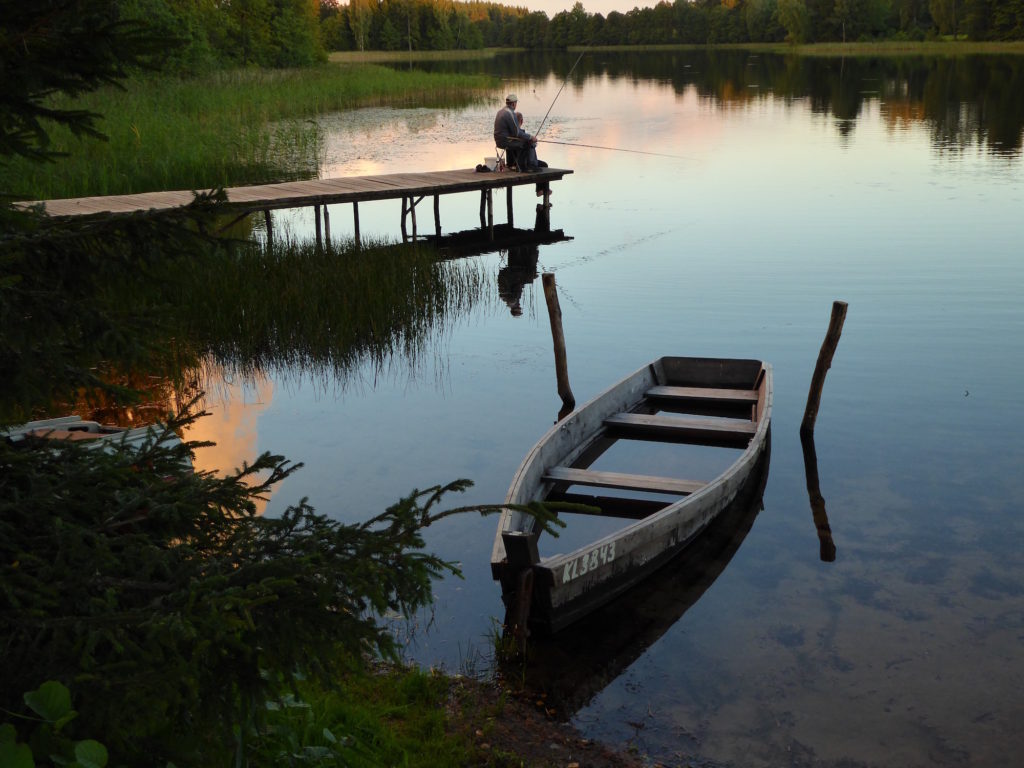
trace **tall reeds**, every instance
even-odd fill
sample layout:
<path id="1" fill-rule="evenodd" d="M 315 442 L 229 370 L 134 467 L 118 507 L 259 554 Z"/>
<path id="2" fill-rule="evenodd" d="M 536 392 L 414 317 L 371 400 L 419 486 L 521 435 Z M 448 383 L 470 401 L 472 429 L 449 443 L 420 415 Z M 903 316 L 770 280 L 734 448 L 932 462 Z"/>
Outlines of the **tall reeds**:
<path id="1" fill-rule="evenodd" d="M 173 286 L 173 295 L 163 297 L 176 306 L 178 341 L 190 349 L 178 359 L 202 359 L 219 370 L 230 370 L 236 377 L 257 380 L 268 374 L 301 375 L 342 386 L 356 368 L 368 363 L 377 374 L 396 364 L 416 372 L 435 344 L 457 321 L 493 292 L 492 277 L 476 260 L 441 261 L 432 250 L 414 246 L 337 244 L 330 250 L 317 249 L 311 242 L 277 242 L 271 252 L 254 243 L 236 252 L 169 266 L 165 287 Z"/>
<path id="2" fill-rule="evenodd" d="M 200 189 L 316 176 L 322 138 L 311 116 L 360 106 L 396 103 L 432 106 L 465 103 L 494 85 L 490 78 L 396 70 L 376 65 L 344 66 L 330 65 L 306 70 L 238 70 L 192 79 L 141 77 L 127 83 L 125 89 L 107 88 L 74 101 L 62 98 L 59 103 L 103 115 L 98 127 L 109 139 L 76 138 L 66 131 L 53 130 L 50 148 L 69 155 L 44 165 L 14 159 L 0 165 L 0 189 L 19 199 L 45 199 L 177 189 Z"/>

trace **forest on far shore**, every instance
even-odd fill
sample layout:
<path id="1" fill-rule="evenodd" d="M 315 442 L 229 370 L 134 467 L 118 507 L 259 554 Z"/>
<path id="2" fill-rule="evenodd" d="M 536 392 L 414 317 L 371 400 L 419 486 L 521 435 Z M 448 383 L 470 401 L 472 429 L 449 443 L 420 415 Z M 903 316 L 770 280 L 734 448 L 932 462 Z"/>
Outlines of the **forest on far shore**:
<path id="1" fill-rule="evenodd" d="M 142 18 L 162 32 L 184 40 L 185 45 L 174 50 L 164 67 L 186 73 L 238 66 L 288 67 L 309 65 L 325 60 L 327 51 L 408 50 L 459 50 L 499 47 L 555 49 L 584 45 L 807 43 L 894 40 L 918 41 L 951 38 L 979 41 L 1024 40 L 1024 0 L 673 0 L 621 12 L 589 13 L 581 2 L 549 18 L 545 12 L 480 0 L 249 0 L 227 3 L 216 0 L 124 0 L 118 5 L 123 18 Z"/>

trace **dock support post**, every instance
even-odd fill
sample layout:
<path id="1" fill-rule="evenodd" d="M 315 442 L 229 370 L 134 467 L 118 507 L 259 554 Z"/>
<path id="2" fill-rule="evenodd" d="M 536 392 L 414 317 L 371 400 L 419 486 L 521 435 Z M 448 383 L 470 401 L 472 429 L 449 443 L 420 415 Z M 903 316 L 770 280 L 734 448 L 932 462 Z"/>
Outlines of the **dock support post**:
<path id="1" fill-rule="evenodd" d="M 836 301 L 833 304 L 829 327 L 820 350 L 816 366 L 813 374 L 804 415 L 800 429 L 801 434 L 813 432 L 820 403 L 821 393 L 827 372 L 829 369 L 840 338 L 848 306 L 846 302 Z"/>
<path id="2" fill-rule="evenodd" d="M 480 196 L 480 203 L 479 214 L 481 230 L 486 227 L 486 220 L 485 216 L 486 206 L 486 191 L 481 189 Z"/>
<path id="3" fill-rule="evenodd" d="M 433 197 L 434 222 L 435 226 L 435 236 L 440 239 L 441 236 L 441 226 L 440 221 L 439 200 L 440 196 L 436 194 Z"/>
<path id="4" fill-rule="evenodd" d="M 331 236 L 328 206 L 324 203 L 323 210 L 324 236 L 327 249 L 330 250 L 331 246 Z"/>
<path id="5" fill-rule="evenodd" d="M 318 250 L 322 248 L 322 236 L 320 214 L 320 205 L 314 205 L 315 229 L 315 235 L 316 247 Z"/>
<path id="6" fill-rule="evenodd" d="M 507 221 L 510 229 L 514 227 L 513 208 L 513 188 L 509 185 L 506 190 Z"/>
<path id="7" fill-rule="evenodd" d="M 553 341 L 558 392 L 563 402 L 563 412 L 570 412 L 575 406 L 575 399 L 570 387 L 568 375 L 565 342 L 562 324 L 562 316 L 558 300 L 555 282 L 555 276 L 551 273 L 543 273 L 542 278 L 543 289 L 548 309 Z"/>
<path id="8" fill-rule="evenodd" d="M 486 192 L 487 212 L 487 222 L 489 237 L 490 241 L 494 239 L 494 226 L 493 221 L 494 217 L 493 212 L 493 191 L 489 188 Z"/>
<path id="9" fill-rule="evenodd" d="M 404 196 L 402 197 L 401 230 L 403 243 L 408 241 L 407 229 L 406 228 L 407 204 L 408 198 Z"/>
<path id="10" fill-rule="evenodd" d="M 358 202 L 353 201 L 354 228 L 354 233 L 355 245 L 357 249 L 361 247 L 360 228 L 359 217 Z"/>
<path id="11" fill-rule="evenodd" d="M 271 213 L 270 209 L 264 209 L 264 213 L 265 219 L 267 236 L 266 240 L 268 252 L 272 249 L 273 241 L 273 229 Z"/>
<path id="12" fill-rule="evenodd" d="M 410 205 L 412 224 L 412 238 L 415 243 L 417 236 L 416 205 L 422 200 L 422 196 L 419 200 L 413 200 L 410 196 Z"/>

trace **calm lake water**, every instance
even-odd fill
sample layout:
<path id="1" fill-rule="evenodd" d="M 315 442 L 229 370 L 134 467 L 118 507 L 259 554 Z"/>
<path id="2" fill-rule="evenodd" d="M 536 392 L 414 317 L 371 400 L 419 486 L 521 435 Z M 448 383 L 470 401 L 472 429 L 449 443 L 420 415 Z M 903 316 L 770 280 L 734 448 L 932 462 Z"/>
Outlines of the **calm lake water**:
<path id="1" fill-rule="evenodd" d="M 761 507 L 734 524 L 747 535 L 696 575 L 661 574 L 643 589 L 658 599 L 689 595 L 639 648 L 588 663 L 601 683 L 569 705 L 572 721 L 591 737 L 635 747 L 668 765 L 972 766 L 1012 764 L 1024 748 L 1024 441 L 1014 430 L 1024 423 L 1024 215 L 1024 58 L 791 59 L 743 53 L 614 55 L 586 54 L 558 93 L 576 57 L 513 57 L 448 66 L 504 74 L 504 86 L 491 102 L 461 109 L 368 109 L 324 119 L 323 176 L 472 167 L 492 153 L 491 124 L 506 90 L 518 93 L 528 129 L 535 131 L 547 111 L 540 158 L 574 173 L 553 186 L 552 224 L 574 239 L 540 248 L 536 269 L 509 273 L 507 253 L 476 257 L 465 264 L 493 276 L 493 292 L 444 324 L 417 359 L 367 365 L 349 381 L 284 368 L 247 383 L 228 375 L 209 395 L 214 415 L 201 427 L 221 444 L 197 463 L 226 466 L 269 449 L 307 464 L 269 500 L 268 515 L 307 495 L 318 510 L 345 520 L 363 520 L 413 489 L 469 477 L 476 486 L 450 504 L 500 502 L 523 455 L 552 423 L 559 408 L 549 325 L 538 274 L 554 272 L 559 289 L 572 389 L 581 403 L 654 357 L 667 354 L 763 358 L 775 367 L 772 462 Z M 429 548 L 461 564 L 466 578 L 438 583 L 436 609 L 412 626 L 407 656 L 423 664 L 480 673 L 491 664 L 491 635 L 503 609 L 488 563 L 496 520 L 473 515 L 449 521 L 427 535 Z M 825 386 L 815 437 L 818 475 L 836 550 L 834 562 L 822 562 L 798 429 L 833 300 L 850 304 L 843 335 Z M 399 236 L 399 202 L 360 205 L 362 235 Z M 441 218 L 446 233 L 478 225 L 478 196 L 442 197 Z M 630 614 L 614 610 L 596 618 L 591 637 L 630 628 Z M 530 186 L 515 191 L 516 223 L 531 222 L 536 199 Z M 298 236 L 312 236 L 312 215 L 306 210 L 282 222 Z M 351 209 L 331 208 L 332 233 L 351 235 Z M 499 282 L 522 287 L 520 316 L 499 295 Z M 432 230 L 429 206 L 419 222 Z"/>

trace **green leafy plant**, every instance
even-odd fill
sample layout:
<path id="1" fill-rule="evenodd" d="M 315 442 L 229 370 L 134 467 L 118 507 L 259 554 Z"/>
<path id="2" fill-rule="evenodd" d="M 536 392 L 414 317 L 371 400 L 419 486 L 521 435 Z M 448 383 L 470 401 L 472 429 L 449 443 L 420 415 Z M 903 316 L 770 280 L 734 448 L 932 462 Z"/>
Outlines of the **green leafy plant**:
<path id="1" fill-rule="evenodd" d="M 34 726 L 26 741 L 18 741 L 18 729 L 10 722 L 0 723 L 0 766 L 7 768 L 33 768 L 38 765 L 58 765 L 70 768 L 102 768 L 108 763 L 108 753 L 104 744 L 92 739 L 72 739 L 64 728 L 79 715 L 72 707 L 70 691 L 61 683 L 52 680 L 44 683 L 37 689 L 24 694 L 24 703 L 35 715 L 14 715 L 23 724 Z"/>

